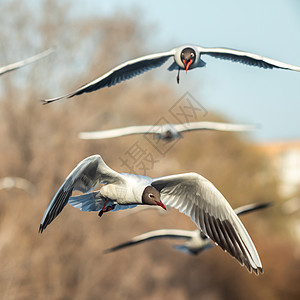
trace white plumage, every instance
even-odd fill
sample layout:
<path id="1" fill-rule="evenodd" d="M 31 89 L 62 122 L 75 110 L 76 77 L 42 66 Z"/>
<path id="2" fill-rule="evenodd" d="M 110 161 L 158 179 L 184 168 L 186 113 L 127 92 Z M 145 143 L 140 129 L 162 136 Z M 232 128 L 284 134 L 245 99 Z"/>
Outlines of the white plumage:
<path id="1" fill-rule="evenodd" d="M 174 139 L 181 138 L 181 133 L 184 132 L 199 130 L 231 131 L 232 132 L 250 131 L 256 129 L 257 127 L 253 125 L 234 124 L 217 122 L 207 122 L 204 121 L 200 122 L 194 122 L 179 124 L 148 125 L 126 127 L 107 130 L 99 131 L 87 132 L 83 132 L 79 133 L 79 139 L 105 139 L 137 134 L 155 134 L 156 138 L 165 140 L 169 141 Z"/>
<path id="2" fill-rule="evenodd" d="M 39 60 L 47 56 L 53 52 L 55 50 L 51 48 L 51 49 L 46 50 L 36 55 L 21 61 L 2 67 L 0 67 L 0 75 L 2 75 L 6 73 L 17 69 L 22 67 Z"/>

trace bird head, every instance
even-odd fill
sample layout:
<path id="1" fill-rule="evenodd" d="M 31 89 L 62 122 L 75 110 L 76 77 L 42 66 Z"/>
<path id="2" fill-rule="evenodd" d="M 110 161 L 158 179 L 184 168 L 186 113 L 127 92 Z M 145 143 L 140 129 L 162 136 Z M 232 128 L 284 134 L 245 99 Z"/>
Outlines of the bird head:
<path id="1" fill-rule="evenodd" d="M 186 73 L 191 65 L 193 64 L 196 58 L 196 54 L 194 49 L 190 48 L 184 48 L 181 53 L 181 60 L 183 63 L 185 67 Z"/>
<path id="2" fill-rule="evenodd" d="M 143 204 L 152 205 L 156 205 L 160 206 L 164 209 L 166 210 L 166 209 L 165 205 L 161 202 L 160 195 L 159 191 L 152 186 L 147 186 L 144 190 L 142 196 L 142 200 Z"/>

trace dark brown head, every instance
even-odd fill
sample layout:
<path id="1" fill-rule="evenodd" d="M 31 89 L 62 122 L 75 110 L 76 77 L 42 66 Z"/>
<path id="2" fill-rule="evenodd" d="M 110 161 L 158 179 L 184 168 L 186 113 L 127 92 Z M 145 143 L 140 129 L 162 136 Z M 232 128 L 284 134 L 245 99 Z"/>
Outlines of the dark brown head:
<path id="1" fill-rule="evenodd" d="M 196 58 L 196 54 L 194 49 L 187 47 L 189 48 L 184 48 L 181 53 L 181 57 L 180 55 L 181 60 L 185 66 L 186 71 L 186 73 L 189 68 L 191 64 L 193 64 Z"/>
<path id="2" fill-rule="evenodd" d="M 143 194 L 142 195 L 142 200 L 143 204 L 152 205 L 156 205 L 160 206 L 164 209 L 166 210 L 166 209 L 165 205 L 161 202 L 160 198 L 160 194 L 159 191 L 152 186 L 147 186 L 144 190 Z"/>

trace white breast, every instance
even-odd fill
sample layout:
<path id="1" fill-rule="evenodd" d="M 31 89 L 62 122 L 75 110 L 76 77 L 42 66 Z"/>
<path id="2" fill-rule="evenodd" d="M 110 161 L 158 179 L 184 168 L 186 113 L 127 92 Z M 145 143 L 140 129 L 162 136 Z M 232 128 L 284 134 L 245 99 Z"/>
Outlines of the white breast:
<path id="1" fill-rule="evenodd" d="M 122 173 L 121 176 L 125 179 L 125 183 L 123 185 L 111 183 L 104 186 L 100 189 L 101 195 L 120 204 L 142 204 L 142 195 L 144 190 L 147 186 L 151 185 L 152 180 L 150 177 L 132 174 Z"/>

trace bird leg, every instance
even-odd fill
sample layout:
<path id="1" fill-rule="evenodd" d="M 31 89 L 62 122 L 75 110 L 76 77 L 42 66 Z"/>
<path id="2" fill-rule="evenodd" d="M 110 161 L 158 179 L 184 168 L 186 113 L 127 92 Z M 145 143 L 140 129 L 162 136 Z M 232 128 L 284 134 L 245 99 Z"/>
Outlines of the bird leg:
<path id="1" fill-rule="evenodd" d="M 115 204 L 111 206 L 106 207 L 107 201 L 105 201 L 104 204 L 103 208 L 99 212 L 98 216 L 100 217 L 104 214 L 103 213 L 110 211 L 114 209 L 116 205 Z"/>
<path id="2" fill-rule="evenodd" d="M 98 215 L 100 218 L 102 216 L 105 211 L 107 201 L 105 200 L 103 207 L 100 211 Z"/>
<path id="3" fill-rule="evenodd" d="M 179 84 L 179 80 L 180 68 L 178 68 L 177 81 L 178 85 Z"/>

